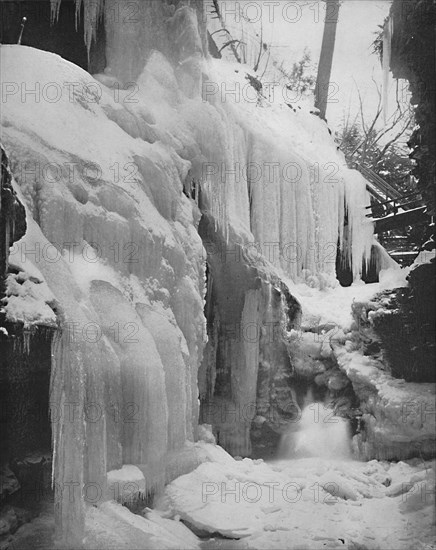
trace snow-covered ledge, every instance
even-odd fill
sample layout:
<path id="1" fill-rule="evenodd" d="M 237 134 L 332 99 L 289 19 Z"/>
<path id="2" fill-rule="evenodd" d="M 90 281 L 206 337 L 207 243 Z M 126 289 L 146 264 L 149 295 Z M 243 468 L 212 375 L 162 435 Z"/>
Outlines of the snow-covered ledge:
<path id="1" fill-rule="evenodd" d="M 337 346 L 334 351 L 339 366 L 351 381 L 355 392 L 361 401 L 363 427 L 361 432 L 354 437 L 353 442 L 356 454 L 363 459 L 402 460 L 416 456 L 427 457 L 434 456 L 436 432 L 435 415 L 435 399 L 436 387 L 434 383 L 408 383 L 401 379 L 396 379 L 377 366 L 377 361 L 356 351 L 348 351 L 350 346 L 341 347 Z"/>

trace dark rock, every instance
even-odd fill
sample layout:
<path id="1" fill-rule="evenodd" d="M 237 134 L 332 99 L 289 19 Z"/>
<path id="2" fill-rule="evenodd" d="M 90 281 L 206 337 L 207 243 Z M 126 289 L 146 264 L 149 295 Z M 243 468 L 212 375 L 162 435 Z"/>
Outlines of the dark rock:
<path id="1" fill-rule="evenodd" d="M 0 468 L 0 501 L 2 501 L 8 496 L 14 493 L 20 489 L 20 484 L 17 478 L 14 473 L 7 465 Z"/>
<path id="2" fill-rule="evenodd" d="M 260 80 L 257 78 L 247 73 L 246 78 L 249 82 L 252 87 L 259 93 L 261 93 L 263 88 L 263 86 Z"/>
<path id="3" fill-rule="evenodd" d="M 16 515 L 14 509 L 10 507 L 5 507 L 7 508 L 2 509 L 0 513 L 0 536 L 4 536 L 10 533 L 14 533 L 18 527 L 18 520 Z"/>
<path id="4" fill-rule="evenodd" d="M 359 337 L 359 341 L 364 341 L 363 347 L 365 354 L 380 359 L 382 363 L 387 364 L 392 375 L 397 378 L 402 378 L 408 382 L 436 382 L 434 365 L 436 361 L 436 357 L 434 313 L 436 304 L 435 295 L 435 264 L 422 264 L 412 271 L 409 276 L 409 287 L 381 293 L 374 297 L 369 304 L 355 303 L 353 307 L 353 314 L 356 322 L 354 328 Z"/>
<path id="5" fill-rule="evenodd" d="M 3 298 L 4 288 L 4 281 L 8 270 L 9 248 L 25 234 L 27 226 L 26 221 L 26 216 L 24 207 L 19 200 L 12 186 L 12 176 L 7 155 L 2 146 L 1 149 L 1 168 L 0 219 L 0 298 Z"/>

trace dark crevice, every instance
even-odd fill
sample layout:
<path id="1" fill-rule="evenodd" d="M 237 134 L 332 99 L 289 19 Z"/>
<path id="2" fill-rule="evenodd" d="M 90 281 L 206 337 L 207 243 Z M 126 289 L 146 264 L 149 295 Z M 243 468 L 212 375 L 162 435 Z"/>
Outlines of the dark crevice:
<path id="1" fill-rule="evenodd" d="M 60 5 L 58 19 L 52 25 L 51 18 L 51 8 L 49 0 L 38 1 L 32 0 L 24 1 L 5 1 L 1 3 L 1 32 L 0 43 L 5 44 L 17 44 L 23 16 L 27 18 L 23 31 L 21 44 L 57 54 L 92 74 L 103 72 L 106 64 L 105 48 L 106 44 L 104 24 L 102 19 L 96 30 L 96 40 L 92 42 L 89 58 L 84 39 L 84 24 L 83 5 L 78 14 L 76 29 L 76 3 L 72 0 L 63 0 Z"/>
<path id="2" fill-rule="evenodd" d="M 14 273 L 17 284 L 23 283 L 24 279 L 17 268 L 9 265 L 9 248 L 26 234 L 26 217 L 25 210 L 12 187 L 12 178 L 6 153 L 2 147 L 0 249 L 0 305 L 0 428 L 1 436 L 0 467 L 0 519 L 2 523 L 2 535 L 8 537 L 15 533 L 20 526 L 30 521 L 48 505 L 52 508 L 53 496 L 51 487 L 52 439 L 49 398 L 51 367 L 51 344 L 56 328 L 38 325 L 25 326 L 24 320 L 12 322 L 7 318 L 6 306 L 7 294 L 7 277 Z M 30 281 L 36 284 L 30 276 Z"/>

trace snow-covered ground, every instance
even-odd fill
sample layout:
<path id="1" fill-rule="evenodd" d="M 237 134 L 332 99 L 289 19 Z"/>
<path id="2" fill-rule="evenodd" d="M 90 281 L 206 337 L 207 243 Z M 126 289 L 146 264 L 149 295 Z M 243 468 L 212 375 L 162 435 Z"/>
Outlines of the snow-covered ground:
<path id="1" fill-rule="evenodd" d="M 435 461 L 427 462 L 417 459 L 411 461 L 394 463 L 376 461 L 328 460 L 316 457 L 284 460 L 266 463 L 261 460 L 235 460 L 219 447 L 200 442 L 196 445 L 207 452 L 208 460 L 191 473 L 178 478 L 168 485 L 156 511 L 144 509 L 142 517 L 132 514 L 118 504 L 110 503 L 88 511 L 86 546 L 90 548 L 142 548 L 145 540 L 149 549 L 231 548 L 316 550 L 326 548 L 335 548 L 379 550 L 435 549 L 435 530 L 433 525 Z"/>

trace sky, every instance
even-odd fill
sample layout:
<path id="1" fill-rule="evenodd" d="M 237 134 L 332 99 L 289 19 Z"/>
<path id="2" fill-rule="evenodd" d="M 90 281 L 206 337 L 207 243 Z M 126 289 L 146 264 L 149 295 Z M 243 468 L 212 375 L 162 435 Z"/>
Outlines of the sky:
<path id="1" fill-rule="evenodd" d="M 331 79 L 334 84 L 331 94 L 332 102 L 328 104 L 327 117 L 330 127 L 336 129 L 350 110 L 351 115 L 358 112 L 359 104 L 356 84 L 364 100 L 364 108 L 369 117 L 374 113 L 377 106 L 378 96 L 372 77 L 381 85 L 382 79 L 382 68 L 378 56 L 372 53 L 372 45 L 378 25 L 382 25 L 391 5 L 391 0 L 343 0 L 340 9 Z M 259 31 L 261 18 L 263 25 L 263 40 L 272 47 L 273 56 L 277 59 L 292 63 L 299 60 L 305 48 L 309 50 L 313 63 L 318 63 L 321 46 L 326 12 L 325 3 L 317 0 L 299 0 L 295 1 L 279 0 L 221 0 L 222 10 L 229 27 L 236 25 L 236 17 L 233 11 L 236 4 L 243 15 L 258 23 L 244 24 L 252 34 Z M 391 92 L 395 88 L 391 79 Z"/>

